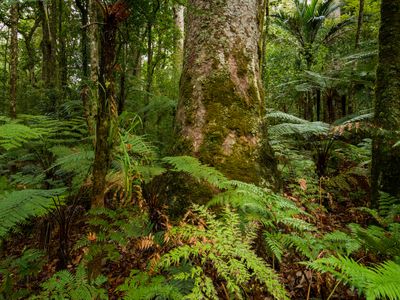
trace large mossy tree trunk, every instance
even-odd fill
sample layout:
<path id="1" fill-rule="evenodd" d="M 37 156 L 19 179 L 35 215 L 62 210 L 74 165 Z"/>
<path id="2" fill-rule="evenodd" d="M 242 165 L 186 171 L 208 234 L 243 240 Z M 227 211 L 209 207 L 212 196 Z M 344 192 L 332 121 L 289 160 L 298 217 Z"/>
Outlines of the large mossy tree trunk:
<path id="1" fill-rule="evenodd" d="M 183 70 L 180 87 L 180 97 L 176 117 L 177 130 L 181 138 L 177 151 L 182 154 L 188 154 L 198 157 L 202 162 L 217 168 L 230 178 L 255 183 L 269 183 L 275 186 L 278 181 L 275 161 L 272 150 L 268 143 L 262 120 L 265 112 L 260 63 L 263 25 L 265 14 L 265 2 L 258 0 L 190 0 L 188 5 Z"/>
<path id="2" fill-rule="evenodd" d="M 375 124 L 377 132 L 373 141 L 371 182 L 372 186 L 372 205 L 376 207 L 378 204 L 379 195 L 378 190 L 400 197 L 400 187 L 399 183 L 400 175 L 400 151 L 399 147 L 393 148 L 394 143 L 400 140 L 400 136 L 395 132 L 400 130 L 400 0 L 382 0 L 381 7 L 381 25 L 379 33 L 379 58 L 377 72 L 375 110 Z"/>

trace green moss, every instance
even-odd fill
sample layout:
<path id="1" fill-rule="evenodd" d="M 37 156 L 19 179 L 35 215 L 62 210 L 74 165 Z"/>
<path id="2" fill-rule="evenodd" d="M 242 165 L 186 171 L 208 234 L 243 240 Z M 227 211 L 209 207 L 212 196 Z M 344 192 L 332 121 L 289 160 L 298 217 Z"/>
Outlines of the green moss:
<path id="1" fill-rule="evenodd" d="M 239 46 L 232 53 L 232 54 L 237 65 L 237 75 L 241 78 L 246 76 L 248 72 L 248 67 L 251 63 L 251 59 L 246 55 L 244 51 L 244 47 L 240 46 Z M 238 45 L 242 44 L 241 43 L 240 39 L 235 43 Z"/>

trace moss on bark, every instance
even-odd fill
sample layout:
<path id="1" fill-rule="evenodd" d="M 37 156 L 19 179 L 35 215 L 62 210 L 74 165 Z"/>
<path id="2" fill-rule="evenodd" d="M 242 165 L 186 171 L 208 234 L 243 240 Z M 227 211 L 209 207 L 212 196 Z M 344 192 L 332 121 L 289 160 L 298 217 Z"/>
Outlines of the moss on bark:
<path id="1" fill-rule="evenodd" d="M 264 96 L 260 79 L 259 52 L 259 42 L 261 35 L 259 28 L 259 14 L 265 7 L 257 0 L 242 1 L 238 0 L 213 1 L 199 0 L 191 0 L 188 10 L 188 20 L 185 47 L 184 65 L 180 89 L 180 101 L 177 114 L 177 130 L 181 137 L 178 148 L 180 153 L 194 155 L 203 162 L 217 168 L 229 178 L 256 183 L 276 181 L 270 179 L 278 177 L 271 147 L 263 147 L 263 143 L 269 144 L 260 125 L 264 109 Z"/>

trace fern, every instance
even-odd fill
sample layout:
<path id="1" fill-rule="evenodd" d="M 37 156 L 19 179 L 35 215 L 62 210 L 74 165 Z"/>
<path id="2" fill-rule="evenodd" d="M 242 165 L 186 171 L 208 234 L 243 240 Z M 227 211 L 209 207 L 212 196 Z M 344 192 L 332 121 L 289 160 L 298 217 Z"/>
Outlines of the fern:
<path id="1" fill-rule="evenodd" d="M 17 123 L 8 123 L 0 126 L 0 147 L 8 151 L 9 150 L 15 149 L 20 147 L 24 144 L 29 142 L 32 140 L 38 140 L 42 133 L 40 130 L 30 128 L 30 127 Z"/>
<path id="2" fill-rule="evenodd" d="M 300 124 L 284 123 L 275 125 L 270 127 L 268 132 L 271 136 L 275 137 L 279 137 L 290 136 L 306 140 L 312 138 L 323 136 L 327 136 L 330 130 L 329 125 L 325 123 L 319 122 L 307 122 L 309 123 Z"/>
<path id="3" fill-rule="evenodd" d="M 50 150 L 57 158 L 53 164 L 51 165 L 50 169 L 56 169 L 55 174 L 61 177 L 66 178 L 68 174 L 73 174 L 72 185 L 72 189 L 76 191 L 80 188 L 83 183 L 88 176 L 94 159 L 94 151 L 85 147 L 77 147 L 71 148 L 64 146 L 53 146 Z"/>
<path id="4" fill-rule="evenodd" d="M 29 282 L 29 279 L 38 275 L 44 263 L 44 253 L 38 250 L 32 249 L 28 249 L 23 251 L 20 257 L 9 256 L 0 261 L 0 275 L 2 279 L 0 283 L 0 299 L 25 299 L 30 293 L 29 289 L 21 288 L 20 283 L 22 281 Z"/>
<path id="5" fill-rule="evenodd" d="M 60 196 L 65 192 L 65 189 L 55 189 L 53 190 L 24 190 L 7 193 L 0 195 L 0 217 L 1 221 L 0 226 L 0 238 L 4 237 L 9 230 L 16 226 L 16 225 L 25 221 L 31 217 L 36 217 L 44 215 L 49 211 L 47 210 L 55 208 L 53 198 Z"/>
<path id="6" fill-rule="evenodd" d="M 360 293 L 365 294 L 367 300 L 372 300 L 385 298 L 393 300 L 400 299 L 400 265 L 392 261 L 387 261 L 381 264 L 369 268 L 356 262 L 350 258 L 344 257 L 333 257 L 323 258 L 307 264 L 313 269 L 319 272 L 328 272 L 338 279 L 358 289 Z"/>
<path id="7" fill-rule="evenodd" d="M 69 299 L 73 300 L 88 299 L 108 299 L 106 290 L 100 287 L 107 281 L 107 278 L 103 276 L 99 276 L 90 282 L 89 281 L 83 264 L 80 264 L 77 269 L 75 275 L 66 270 L 60 271 L 55 274 L 48 280 L 42 284 L 43 291 L 40 295 L 31 297 L 31 299 Z"/>
<path id="8" fill-rule="evenodd" d="M 200 164 L 197 159 L 190 157 L 169 157 L 163 160 L 174 166 L 174 170 L 179 171 L 183 171 L 200 180 L 206 181 L 224 191 L 219 193 L 209 201 L 208 206 L 222 206 L 229 205 L 237 210 L 242 220 L 246 224 L 253 222 L 261 222 L 267 232 L 271 232 L 275 231 L 279 228 L 286 228 L 300 232 L 316 230 L 312 225 L 297 217 L 300 215 L 307 215 L 304 211 L 298 208 L 293 202 L 286 198 L 274 193 L 267 189 L 251 184 L 233 180 L 229 180 L 218 171 L 213 168 Z M 279 240 L 279 235 L 269 235 L 266 232 L 266 245 L 271 254 L 275 254 L 280 261 L 281 255 L 278 250 L 281 244 Z"/>
<path id="9" fill-rule="evenodd" d="M 173 166 L 173 170 L 176 171 L 189 173 L 190 175 L 199 180 L 203 180 L 208 182 L 218 188 L 223 189 L 227 187 L 227 181 L 228 181 L 224 175 L 215 169 L 211 167 L 203 165 L 199 162 L 196 158 L 188 156 L 181 156 L 179 157 L 166 157 L 162 159 L 162 161 L 169 164 Z"/>
<path id="10" fill-rule="evenodd" d="M 130 276 L 126 279 L 124 284 L 118 287 L 117 290 L 123 292 L 125 300 L 142 300 L 163 299 L 180 300 L 184 298 L 177 286 L 170 283 L 165 277 L 161 275 L 155 276 L 150 277 L 147 273 L 141 272 L 137 270 L 132 270 Z"/>
<path id="11" fill-rule="evenodd" d="M 299 215 L 307 215 L 304 211 L 298 208 L 293 202 L 288 199 L 263 188 L 250 184 L 232 180 L 226 183 L 232 186 L 225 192 L 216 195 L 208 204 L 209 206 L 216 205 L 226 205 L 228 204 L 234 207 L 249 221 L 258 221 L 264 224 L 267 229 L 276 228 L 280 223 L 292 229 L 304 231 L 314 230 L 314 227 L 308 223 L 296 217 Z"/>
<path id="12" fill-rule="evenodd" d="M 274 125 L 282 123 L 301 124 L 305 124 L 309 123 L 309 122 L 303 119 L 297 117 L 291 114 L 286 113 L 279 111 L 274 111 L 269 113 L 265 116 L 271 125 Z"/>
<path id="13" fill-rule="evenodd" d="M 351 230 L 353 236 L 368 250 L 380 255 L 384 255 L 391 258 L 395 257 L 400 256 L 400 223 L 393 223 L 388 226 L 386 231 L 384 228 L 372 225 L 367 228 L 363 228 L 357 224 L 350 224 L 349 227 Z"/>
<path id="14" fill-rule="evenodd" d="M 379 203 L 379 215 L 393 220 L 396 215 L 400 213 L 400 201 L 398 198 L 394 197 L 389 194 L 382 192 L 380 192 Z"/>
<path id="15" fill-rule="evenodd" d="M 284 289 L 273 270 L 260 258 L 255 255 L 251 248 L 251 243 L 256 236 L 256 227 L 252 226 L 248 227 L 246 232 L 242 231 L 239 216 L 226 208 L 221 219 L 217 219 L 212 213 L 201 207 L 195 207 L 198 217 L 199 225 L 197 226 L 187 224 L 180 227 L 174 227 L 170 233 L 182 245 L 175 248 L 161 258 L 158 267 L 165 269 L 190 261 L 193 267 L 190 271 L 174 274 L 173 279 L 195 279 L 194 287 L 191 293 L 185 299 L 194 299 L 207 298 L 218 299 L 217 289 L 210 284 L 214 281 L 207 274 L 206 269 L 208 265 L 212 266 L 217 273 L 218 278 L 222 280 L 228 292 L 237 299 L 243 299 L 243 290 L 246 291 L 246 286 L 252 277 L 257 280 L 276 299 L 288 299 Z"/>

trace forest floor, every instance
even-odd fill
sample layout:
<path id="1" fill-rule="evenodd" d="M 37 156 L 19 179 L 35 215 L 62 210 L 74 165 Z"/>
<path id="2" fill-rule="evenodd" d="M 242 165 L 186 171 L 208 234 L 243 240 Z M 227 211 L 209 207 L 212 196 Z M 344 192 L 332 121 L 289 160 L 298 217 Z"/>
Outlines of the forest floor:
<path id="1" fill-rule="evenodd" d="M 288 251 L 280 264 L 270 260 L 286 287 L 291 299 L 363 299 L 347 287 L 337 282 L 329 274 L 322 274 L 312 271 L 299 262 L 305 259 L 292 251 Z M 28 228 L 15 235 L 4 244 L 3 251 L 0 255 L 0 260 L 13 256 L 19 257 L 25 248 L 46 250 L 47 256 L 46 262 L 38 275 L 26 282 L 18 282 L 19 288 L 26 288 L 34 292 L 40 290 L 40 285 L 60 269 L 58 230 L 57 225 L 48 223 L 44 218 L 35 223 L 33 228 Z M 101 273 L 107 277 L 106 287 L 108 291 L 109 299 L 121 299 L 121 295 L 116 291 L 116 287 L 122 284 L 133 269 L 145 271 L 151 259 L 163 252 L 163 249 L 140 246 L 140 239 L 131 242 L 121 251 L 122 255 L 118 260 L 104 265 Z M 361 225 L 367 225 L 372 219 L 355 207 L 362 207 L 361 203 L 354 203 L 350 201 L 335 202 L 331 201 L 328 209 L 321 205 L 313 209 L 311 213 L 312 217 L 306 220 L 315 225 L 321 235 L 336 230 L 346 230 L 346 226 L 351 223 L 357 223 Z M 74 245 L 82 238 L 86 236 L 90 239 L 90 229 L 86 222 L 87 218 L 83 208 L 71 224 L 68 237 L 68 244 L 71 250 L 66 267 L 70 271 L 75 270 L 77 266 L 82 260 L 87 249 L 83 248 L 74 249 Z M 358 258 L 366 262 L 373 262 L 378 259 L 368 255 Z M 288 193 L 284 195 L 295 202 L 302 207 L 300 199 Z M 324 250 L 319 256 L 324 256 Z M 266 296 L 261 299 L 271 299 Z M 253 297 L 250 299 L 259 299 Z"/>

